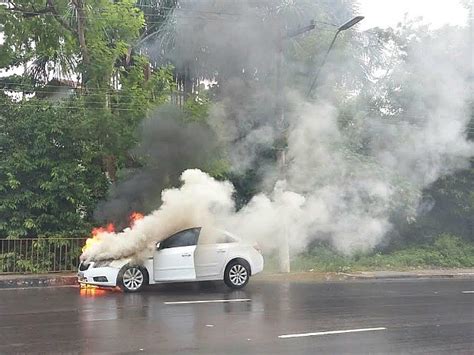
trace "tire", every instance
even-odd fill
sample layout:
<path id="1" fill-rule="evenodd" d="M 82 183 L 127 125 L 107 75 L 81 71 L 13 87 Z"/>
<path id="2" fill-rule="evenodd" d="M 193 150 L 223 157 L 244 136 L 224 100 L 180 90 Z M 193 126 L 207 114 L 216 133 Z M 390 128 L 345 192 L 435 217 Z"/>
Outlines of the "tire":
<path id="1" fill-rule="evenodd" d="M 120 272 L 118 278 L 118 284 L 121 289 L 125 292 L 138 292 L 143 289 L 143 288 L 148 282 L 148 276 L 146 271 L 143 267 L 134 265 L 126 265 Z"/>
<path id="2" fill-rule="evenodd" d="M 250 268 L 248 264 L 244 261 L 234 260 L 228 264 L 225 270 L 224 275 L 224 281 L 227 286 L 234 289 L 239 289 L 244 287 L 248 283 L 250 276 Z"/>

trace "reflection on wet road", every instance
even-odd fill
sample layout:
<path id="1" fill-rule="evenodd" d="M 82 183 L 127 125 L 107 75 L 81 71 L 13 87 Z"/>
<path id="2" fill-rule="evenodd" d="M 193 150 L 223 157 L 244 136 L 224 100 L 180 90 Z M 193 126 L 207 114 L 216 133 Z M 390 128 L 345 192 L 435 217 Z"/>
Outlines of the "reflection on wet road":
<path id="1" fill-rule="evenodd" d="M 473 288 L 470 280 L 415 280 L 313 283 L 266 282 L 253 280 L 244 290 L 233 291 L 218 283 L 159 285 L 138 294 L 127 294 L 96 289 L 60 288 L 43 288 L 0 291 L 0 353 L 31 352 L 84 352 L 88 353 L 107 352 L 181 353 L 199 354 L 248 353 L 324 353 L 451 352 L 474 352 L 474 295 L 462 292 Z"/>

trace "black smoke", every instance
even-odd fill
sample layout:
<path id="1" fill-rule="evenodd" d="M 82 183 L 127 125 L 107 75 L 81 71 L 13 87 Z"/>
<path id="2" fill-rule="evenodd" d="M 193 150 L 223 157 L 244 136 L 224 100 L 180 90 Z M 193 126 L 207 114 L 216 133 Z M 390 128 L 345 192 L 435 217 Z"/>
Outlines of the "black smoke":
<path id="1" fill-rule="evenodd" d="M 161 107 L 141 124 L 138 131 L 139 139 L 139 144 L 130 154 L 140 161 L 140 166 L 122 171 L 123 177 L 111 187 L 108 198 L 98 204 L 94 216 L 99 222 L 114 222 L 118 228 L 124 228 L 128 223 L 128 217 L 132 211 L 147 213 L 159 207 L 161 191 L 165 188 L 175 186 L 182 171 L 189 168 L 196 168 L 205 169 L 212 160 L 219 155 L 216 136 L 212 129 L 204 122 L 188 122 L 184 112 L 175 107 L 166 105 Z"/>

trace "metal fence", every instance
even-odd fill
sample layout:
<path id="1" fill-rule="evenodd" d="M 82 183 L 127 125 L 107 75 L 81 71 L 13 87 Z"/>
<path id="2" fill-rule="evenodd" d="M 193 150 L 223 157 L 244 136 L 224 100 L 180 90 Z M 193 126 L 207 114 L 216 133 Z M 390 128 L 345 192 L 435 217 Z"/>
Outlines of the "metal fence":
<path id="1" fill-rule="evenodd" d="M 50 273 L 59 272 L 76 271 L 79 263 L 79 258 L 86 238 L 39 238 L 35 239 L 0 239 L 0 274 L 15 273 Z"/>

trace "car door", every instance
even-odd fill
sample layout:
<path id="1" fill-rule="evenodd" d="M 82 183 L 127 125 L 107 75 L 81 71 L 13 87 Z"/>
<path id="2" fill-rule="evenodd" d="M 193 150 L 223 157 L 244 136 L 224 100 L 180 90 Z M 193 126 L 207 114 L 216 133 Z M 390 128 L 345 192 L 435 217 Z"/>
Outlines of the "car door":
<path id="1" fill-rule="evenodd" d="M 195 260 L 195 252 L 200 232 L 200 228 L 191 228 L 179 232 L 171 236 L 159 244 L 154 254 L 153 266 L 154 272 L 154 279 L 156 282 L 167 281 L 191 281 L 196 279 Z"/>
<path id="2" fill-rule="evenodd" d="M 222 236 L 216 243 L 208 244 L 198 244 L 195 254 L 196 274 L 198 279 L 219 278 L 222 272 L 229 248 L 232 244 L 233 241 L 225 237 L 227 236 Z"/>

